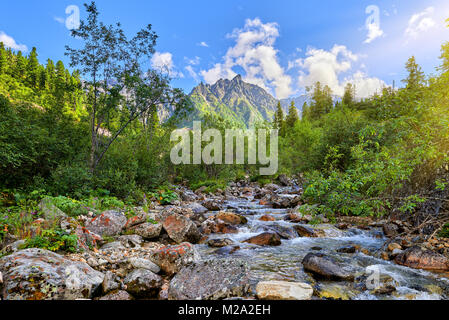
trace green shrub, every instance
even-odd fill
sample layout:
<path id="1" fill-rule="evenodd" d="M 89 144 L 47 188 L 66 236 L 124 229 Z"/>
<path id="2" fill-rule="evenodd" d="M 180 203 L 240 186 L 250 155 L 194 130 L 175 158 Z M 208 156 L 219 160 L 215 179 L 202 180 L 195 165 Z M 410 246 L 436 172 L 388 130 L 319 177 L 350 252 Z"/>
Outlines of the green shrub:
<path id="1" fill-rule="evenodd" d="M 76 234 L 70 234 L 60 229 L 54 229 L 52 230 L 43 230 L 40 235 L 35 236 L 26 240 L 23 246 L 24 249 L 29 248 L 39 248 L 55 252 L 58 251 L 62 251 L 69 252 L 73 253 L 78 251 L 77 238 Z"/>

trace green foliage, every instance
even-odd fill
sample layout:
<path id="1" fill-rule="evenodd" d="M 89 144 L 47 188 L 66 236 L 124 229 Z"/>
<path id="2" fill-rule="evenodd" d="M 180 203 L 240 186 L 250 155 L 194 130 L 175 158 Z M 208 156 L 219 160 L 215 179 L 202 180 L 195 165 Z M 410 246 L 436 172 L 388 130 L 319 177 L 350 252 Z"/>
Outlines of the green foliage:
<path id="1" fill-rule="evenodd" d="M 40 235 L 35 236 L 26 240 L 23 248 L 40 248 L 54 252 L 58 251 L 62 251 L 69 252 L 73 253 L 78 251 L 77 236 L 74 234 L 70 234 L 60 229 L 52 229 L 50 230 L 43 230 Z"/>
<path id="2" fill-rule="evenodd" d="M 206 193 L 214 193 L 219 189 L 223 190 L 226 189 L 227 184 L 225 181 L 221 180 L 208 180 L 204 181 L 200 181 L 196 183 L 191 184 L 190 188 L 191 187 L 194 191 L 202 187 L 206 187 L 205 190 Z"/>
<path id="3" fill-rule="evenodd" d="M 174 203 L 172 202 L 178 199 L 178 198 L 177 194 L 174 191 L 167 188 L 159 190 L 156 192 L 150 195 L 157 199 L 158 202 L 162 205 L 168 205 Z"/>

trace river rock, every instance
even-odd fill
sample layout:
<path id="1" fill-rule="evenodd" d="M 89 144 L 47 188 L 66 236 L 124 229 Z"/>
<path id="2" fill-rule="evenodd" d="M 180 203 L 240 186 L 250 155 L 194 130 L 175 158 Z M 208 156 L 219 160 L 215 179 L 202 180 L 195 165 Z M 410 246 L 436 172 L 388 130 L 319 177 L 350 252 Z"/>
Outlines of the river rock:
<path id="1" fill-rule="evenodd" d="M 224 222 L 221 222 L 210 219 L 209 219 L 202 223 L 202 224 L 200 228 L 201 229 L 201 233 L 206 234 L 216 233 L 223 234 L 234 234 L 238 233 L 238 227 Z"/>
<path id="2" fill-rule="evenodd" d="M 308 271 L 320 277 L 331 279 L 346 280 L 350 281 L 354 279 L 354 274 L 344 269 L 344 267 L 336 262 L 332 259 L 320 253 L 308 253 L 304 258 L 302 262 L 305 271 Z"/>
<path id="3" fill-rule="evenodd" d="M 389 244 L 387 248 L 388 251 L 392 252 L 396 249 L 397 249 L 401 250 L 402 248 L 402 246 L 400 244 L 392 242 L 392 243 Z"/>
<path id="4" fill-rule="evenodd" d="M 202 205 L 196 202 L 194 202 L 187 205 L 186 208 L 188 208 L 192 210 L 194 214 L 198 215 L 199 214 L 203 214 L 207 212 L 209 210 Z"/>
<path id="5" fill-rule="evenodd" d="M 296 207 L 301 201 L 301 197 L 300 196 L 282 195 L 275 195 L 271 197 L 270 201 L 273 208 L 277 208 L 281 209 L 292 208 Z"/>
<path id="6" fill-rule="evenodd" d="M 399 232 L 399 228 L 396 224 L 392 223 L 387 223 L 383 225 L 383 231 L 385 235 L 386 236 L 390 238 L 391 237 L 395 237 Z"/>
<path id="7" fill-rule="evenodd" d="M 133 257 L 129 259 L 129 263 L 133 269 L 145 269 L 157 274 L 161 270 L 158 265 L 147 259 L 135 257 Z"/>
<path id="8" fill-rule="evenodd" d="M 217 200 L 211 199 L 209 199 L 202 202 L 202 206 L 203 206 L 209 210 L 210 211 L 218 211 L 222 210 L 223 207 L 221 203 Z"/>
<path id="9" fill-rule="evenodd" d="M 318 297 L 323 299 L 334 300 L 352 300 L 359 292 L 356 291 L 346 286 L 336 283 L 321 283 L 315 287 Z"/>
<path id="10" fill-rule="evenodd" d="M 269 215 L 264 215 L 258 219 L 261 221 L 268 222 L 276 221 L 276 220 L 273 216 Z"/>
<path id="11" fill-rule="evenodd" d="M 109 210 L 104 212 L 92 219 L 86 222 L 86 228 L 90 231 L 99 235 L 103 237 L 106 236 L 114 236 L 118 235 L 127 223 L 127 219 L 125 215 L 121 212 L 113 210 Z"/>
<path id="12" fill-rule="evenodd" d="M 103 274 L 93 269 L 84 262 L 71 261 L 58 254 L 46 250 L 33 248 L 34 249 L 26 249 L 0 259 L 0 270 L 2 270 L 4 279 L 3 297 L 7 300 L 63 300 L 90 299 L 99 291 L 104 278 Z"/>
<path id="13" fill-rule="evenodd" d="M 280 237 L 277 233 L 271 232 L 266 232 L 259 235 L 253 237 L 242 242 L 258 245 L 261 246 L 277 246 L 281 245 L 281 241 Z"/>
<path id="14" fill-rule="evenodd" d="M 143 240 L 142 236 L 135 234 L 133 235 L 123 235 L 118 238 L 118 241 L 120 241 L 124 247 L 129 248 L 140 248 L 143 242 Z"/>
<path id="15" fill-rule="evenodd" d="M 197 243 L 201 240 L 201 235 L 198 229 L 194 223 L 189 219 L 180 215 L 174 214 L 167 217 L 163 223 L 163 227 L 167 233 L 170 238 L 174 241 L 178 243 L 187 242 L 193 243 Z"/>
<path id="16" fill-rule="evenodd" d="M 258 283 L 256 287 L 256 294 L 258 299 L 263 300 L 310 300 L 313 294 L 313 288 L 309 284 L 297 282 L 275 281 L 264 281 Z"/>
<path id="17" fill-rule="evenodd" d="M 342 253 L 352 254 L 356 252 L 356 251 L 360 249 L 360 246 L 356 245 L 351 245 L 343 247 L 342 247 L 338 249 L 337 248 L 337 252 Z"/>
<path id="18" fill-rule="evenodd" d="M 269 191 L 273 192 L 281 188 L 280 187 L 280 186 L 276 184 L 272 183 L 266 185 L 265 184 L 264 189 L 270 190 Z"/>
<path id="19" fill-rule="evenodd" d="M 293 226 L 288 226 L 282 225 L 275 223 L 264 225 L 258 228 L 268 232 L 273 232 L 277 234 L 283 239 L 294 239 L 298 237 L 298 234 Z"/>
<path id="20" fill-rule="evenodd" d="M 119 290 L 117 291 L 111 292 L 104 296 L 99 299 L 100 300 L 119 301 L 124 301 L 133 300 L 133 297 L 127 292 L 123 290 Z"/>
<path id="21" fill-rule="evenodd" d="M 430 270 L 437 271 L 445 271 L 449 270 L 449 263 L 448 259 L 444 256 L 440 254 L 434 252 L 427 249 L 422 249 L 416 246 L 405 250 L 404 252 L 396 256 L 397 257 L 393 260 L 398 264 L 417 269 Z"/>
<path id="22" fill-rule="evenodd" d="M 249 267 L 245 261 L 234 259 L 214 259 L 212 260 L 197 262 L 182 269 L 170 282 L 169 295 L 169 300 L 215 300 L 233 297 L 240 297 L 246 294 L 249 289 Z"/>
<path id="23" fill-rule="evenodd" d="M 151 239 L 155 239 L 159 237 L 162 230 L 163 225 L 160 223 L 154 223 L 146 222 L 148 223 L 143 223 L 129 228 L 130 231 L 139 236 L 140 236 L 145 239 L 149 240 Z"/>
<path id="24" fill-rule="evenodd" d="M 161 248 L 157 250 L 152 254 L 151 259 L 155 264 L 159 266 L 164 273 L 168 275 L 172 275 L 178 272 L 183 267 L 189 264 L 200 260 L 200 256 L 196 249 L 192 244 L 188 243 L 181 243 L 183 244 L 172 246 L 166 246 Z"/>
<path id="25" fill-rule="evenodd" d="M 111 271 L 107 271 L 105 274 L 102 284 L 102 288 L 103 294 L 106 294 L 112 291 L 118 290 L 120 287 L 120 283 L 116 280 L 118 280 L 116 275 L 112 272 Z"/>
<path id="26" fill-rule="evenodd" d="M 240 215 L 234 213 L 228 212 L 220 212 L 214 217 L 224 222 L 233 225 L 247 224 L 247 219 L 244 217 Z"/>
<path id="27" fill-rule="evenodd" d="M 184 201 L 196 201 L 198 198 L 198 196 L 192 191 L 186 188 L 183 188 L 178 191 L 180 198 Z"/>
<path id="28" fill-rule="evenodd" d="M 311 228 L 307 226 L 301 225 L 295 225 L 294 227 L 298 234 L 302 237 L 307 237 L 314 238 L 321 237 L 325 236 L 324 231 Z"/>
<path id="29" fill-rule="evenodd" d="M 126 291 L 136 297 L 142 298 L 146 298 L 157 297 L 158 294 L 163 282 L 161 277 L 146 269 L 136 269 L 126 276 L 124 280 L 124 284 L 126 285 Z"/>
<path id="30" fill-rule="evenodd" d="M 218 248 L 225 247 L 233 244 L 233 241 L 230 239 L 225 238 L 223 239 L 212 239 L 207 242 L 208 244 L 208 246 Z"/>
<path id="31" fill-rule="evenodd" d="M 278 179 L 281 185 L 284 186 L 291 186 L 292 184 L 291 180 L 286 176 L 286 175 L 283 174 L 279 175 Z"/>

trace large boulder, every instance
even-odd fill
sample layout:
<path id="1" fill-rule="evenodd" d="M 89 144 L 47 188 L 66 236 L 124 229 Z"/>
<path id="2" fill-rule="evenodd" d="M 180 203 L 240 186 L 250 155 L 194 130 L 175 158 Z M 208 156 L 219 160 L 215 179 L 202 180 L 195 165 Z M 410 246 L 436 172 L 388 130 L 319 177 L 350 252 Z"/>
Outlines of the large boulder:
<path id="1" fill-rule="evenodd" d="M 398 264 L 413 268 L 420 269 L 438 271 L 445 271 L 449 270 L 449 260 L 444 256 L 440 254 L 434 252 L 427 249 L 422 249 L 416 246 L 408 249 L 396 256 L 394 261 Z"/>
<path id="2" fill-rule="evenodd" d="M 203 261 L 192 264 L 184 268 L 174 277 L 170 283 L 169 292 L 169 300 L 215 300 L 233 297 L 243 297 L 249 290 L 248 266 L 245 261 L 234 259 L 212 259 L 214 260 Z"/>
<path id="3" fill-rule="evenodd" d="M 157 297 L 158 294 L 163 283 L 162 278 L 154 273 L 146 269 L 136 269 L 127 275 L 124 280 L 124 284 L 126 285 L 126 291 L 135 297 L 140 298 L 146 298 Z"/>
<path id="4" fill-rule="evenodd" d="M 64 300 L 87 299 L 92 298 L 96 293 L 100 291 L 104 276 L 101 272 L 96 271 L 84 262 L 71 261 L 58 254 L 46 250 L 33 248 L 34 249 L 26 249 L 5 257 L 0 260 L 0 269 L 3 273 L 4 281 L 3 298 L 7 300 Z"/>
<path id="5" fill-rule="evenodd" d="M 78 247 L 83 249 L 87 251 L 91 248 L 95 248 L 99 246 L 104 243 L 104 242 L 103 238 L 99 235 L 95 233 L 90 231 L 86 228 L 79 225 L 78 225 L 74 232 L 77 237 L 77 241 Z"/>
<path id="6" fill-rule="evenodd" d="M 277 246 L 281 245 L 281 241 L 280 237 L 277 233 L 271 232 L 266 232 L 259 235 L 250 238 L 242 242 L 258 245 L 261 246 Z"/>
<path id="7" fill-rule="evenodd" d="M 119 234 L 127 223 L 127 219 L 125 215 L 121 212 L 113 210 L 109 210 L 104 212 L 90 220 L 86 222 L 86 227 L 88 230 L 101 236 L 115 236 Z"/>
<path id="8" fill-rule="evenodd" d="M 263 300 L 310 300 L 313 294 L 313 288 L 309 284 L 296 282 L 276 281 L 264 281 L 258 283 L 256 287 L 256 294 L 258 299 Z"/>
<path id="9" fill-rule="evenodd" d="M 163 272 L 168 275 L 172 275 L 176 273 L 180 270 L 185 266 L 189 264 L 200 260 L 201 259 L 199 254 L 193 245 L 189 243 L 181 243 L 183 244 L 172 246 L 166 246 L 159 249 L 153 252 L 151 259 L 156 265 L 158 265 Z"/>
<path id="10" fill-rule="evenodd" d="M 308 253 L 304 258 L 302 262 L 305 271 L 311 272 L 316 276 L 325 278 L 333 280 L 345 280 L 352 281 L 354 278 L 354 274 L 350 270 L 346 270 L 346 267 L 338 263 L 332 259 L 320 253 Z"/>
<path id="11" fill-rule="evenodd" d="M 145 223 L 139 224 L 130 228 L 129 227 L 129 231 L 133 232 L 134 234 L 142 237 L 143 238 L 148 240 L 158 238 L 161 232 L 162 228 L 162 224 L 160 223 L 153 223 L 147 222 L 149 223 Z"/>
<path id="12" fill-rule="evenodd" d="M 178 243 L 188 242 L 193 243 L 197 243 L 201 239 L 201 235 L 196 225 L 189 219 L 183 216 L 176 214 L 168 216 L 163 223 L 163 227 L 171 239 Z"/>

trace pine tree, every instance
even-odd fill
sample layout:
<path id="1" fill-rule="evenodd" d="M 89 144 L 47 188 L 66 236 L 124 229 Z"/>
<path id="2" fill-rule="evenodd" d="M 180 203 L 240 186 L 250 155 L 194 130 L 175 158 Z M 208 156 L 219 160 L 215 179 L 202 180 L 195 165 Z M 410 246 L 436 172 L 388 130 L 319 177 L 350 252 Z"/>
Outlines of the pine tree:
<path id="1" fill-rule="evenodd" d="M 284 121 L 284 115 L 281 104 L 282 103 L 278 102 L 276 110 L 274 117 L 274 128 L 280 130 L 282 129 Z"/>
<path id="2" fill-rule="evenodd" d="M 310 115 L 308 103 L 306 102 L 305 101 L 302 107 L 302 119 L 309 119 Z"/>
<path id="3" fill-rule="evenodd" d="M 321 82 L 317 82 L 313 88 L 307 88 L 308 93 L 313 90 L 312 95 L 312 102 L 310 106 L 309 113 L 309 117 L 312 119 L 318 119 L 332 110 L 333 104 L 332 91 L 328 85 L 322 86 Z"/>
<path id="4" fill-rule="evenodd" d="M 350 108 L 355 104 L 355 97 L 356 93 L 355 90 L 355 86 L 350 83 L 347 83 L 345 87 L 342 103 L 346 106 Z"/>
<path id="5" fill-rule="evenodd" d="M 4 45 L 1 41 L 0 44 L 0 75 L 4 73 L 6 73 L 7 67 L 7 53 L 5 49 Z"/>
<path id="6" fill-rule="evenodd" d="M 293 128 L 299 119 L 298 111 L 294 103 L 294 101 L 292 101 L 289 108 L 288 114 L 286 118 L 285 123 L 287 128 Z"/>
<path id="7" fill-rule="evenodd" d="M 56 99 L 57 107 L 60 110 L 64 110 L 65 104 L 66 82 L 66 71 L 64 65 L 62 61 L 58 61 L 56 65 L 56 75 L 54 80 L 55 82 L 55 95 Z"/>
<path id="8" fill-rule="evenodd" d="M 37 52 L 35 47 L 33 47 L 28 59 L 26 70 L 26 77 L 27 82 L 32 88 L 37 89 L 39 84 L 39 79 L 40 75 L 39 68 L 39 63 L 37 57 Z"/>
<path id="9" fill-rule="evenodd" d="M 14 75 L 19 81 L 23 81 L 26 72 L 27 62 L 26 58 L 24 57 L 23 56 L 21 51 L 20 50 L 16 56 L 15 66 L 14 71 Z"/>

